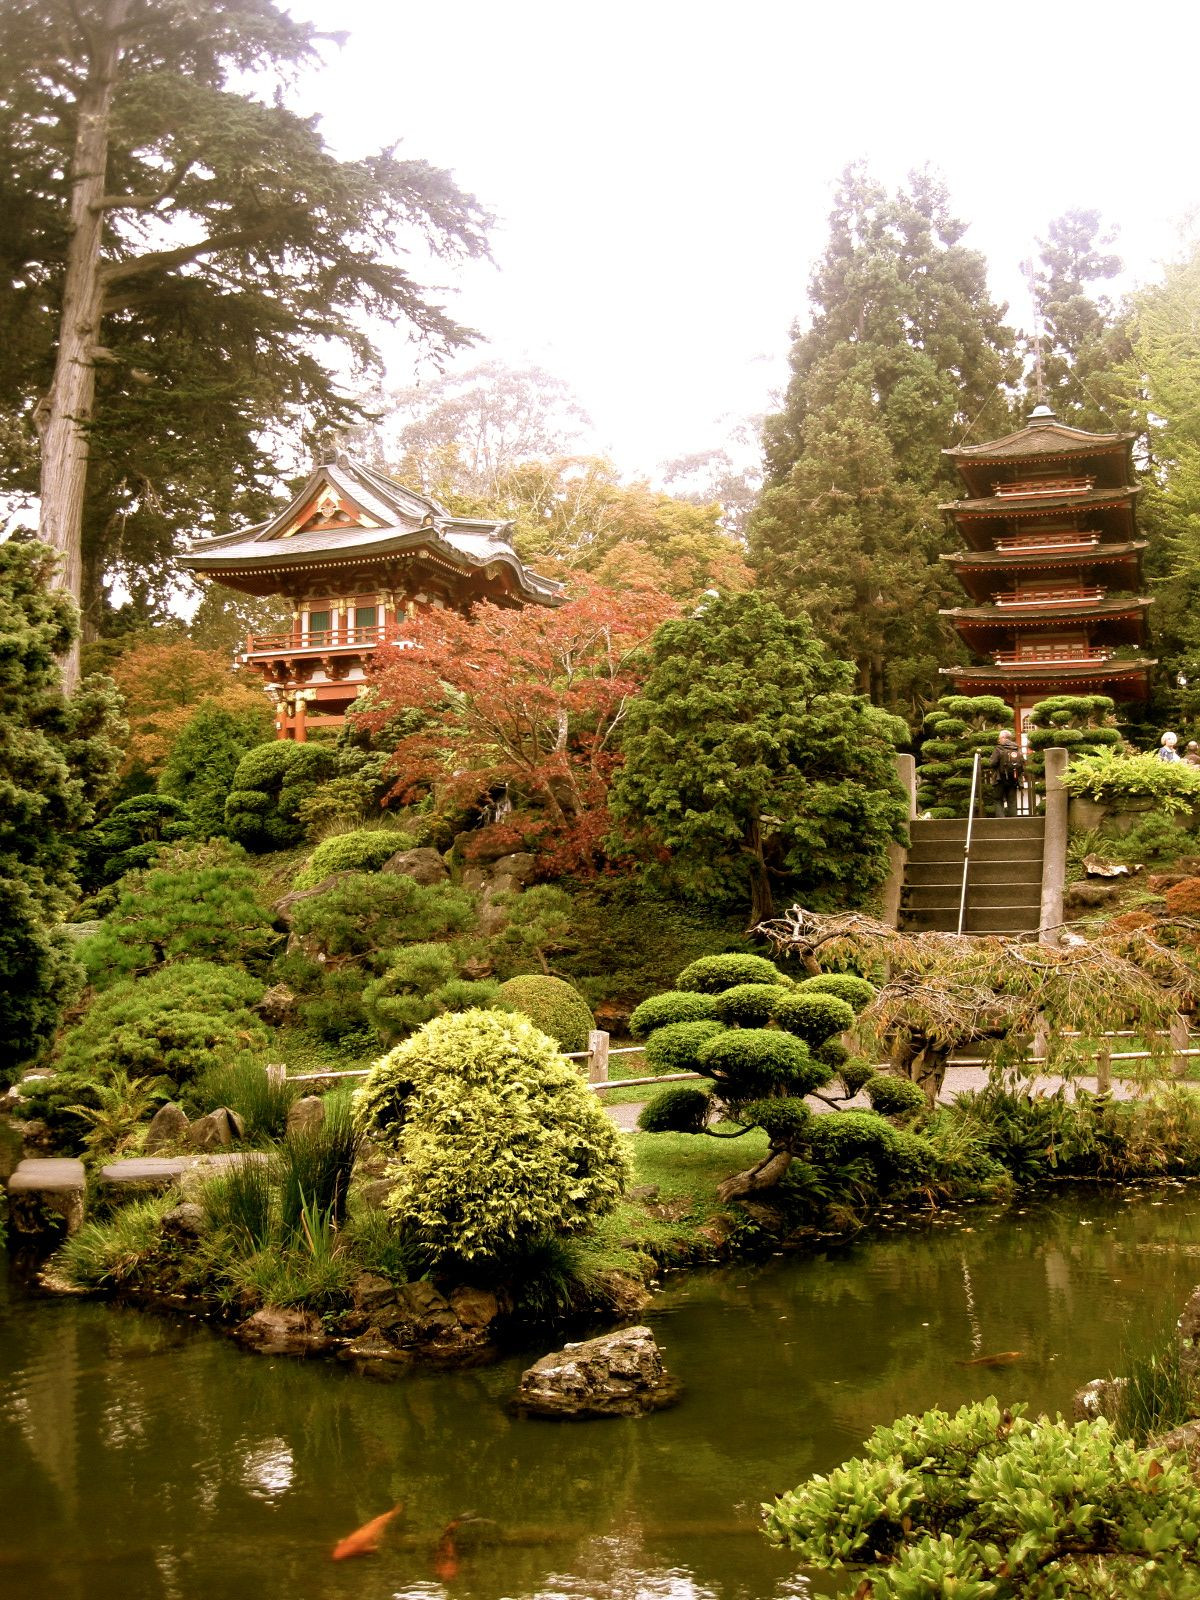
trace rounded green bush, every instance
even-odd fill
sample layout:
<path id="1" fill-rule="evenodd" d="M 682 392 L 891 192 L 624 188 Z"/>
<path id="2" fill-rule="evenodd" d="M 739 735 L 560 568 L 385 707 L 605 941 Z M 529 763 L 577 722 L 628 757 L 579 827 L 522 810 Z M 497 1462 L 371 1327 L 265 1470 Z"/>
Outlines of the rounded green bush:
<path id="1" fill-rule="evenodd" d="M 588 1035 L 595 1027 L 595 1019 L 585 1000 L 573 986 L 563 980 L 537 973 L 513 978 L 501 984 L 496 992 L 497 1001 L 513 1007 L 556 1042 L 563 1052 L 585 1051 L 588 1047 Z"/>
<path id="2" fill-rule="evenodd" d="M 812 1114 L 802 1100 L 794 1097 L 770 1098 L 749 1102 L 739 1110 L 739 1121 L 746 1125 L 755 1125 L 763 1129 L 774 1146 L 793 1149 L 807 1140 L 812 1118 Z"/>
<path id="3" fill-rule="evenodd" d="M 521 1016 L 477 1010 L 439 1017 L 378 1062 L 355 1097 L 355 1120 L 363 1132 L 396 1152 L 395 1185 L 385 1205 L 406 1235 L 423 1251 L 431 1265 L 509 1261 L 545 1240 L 582 1233 L 617 1203 L 627 1175 L 619 1134 L 576 1070 L 561 1058 L 554 1041 Z"/>
<path id="4" fill-rule="evenodd" d="M 850 1056 L 847 1052 L 846 1057 L 836 1069 L 849 1096 L 857 1095 L 876 1074 L 873 1065 L 864 1058 Z"/>
<path id="5" fill-rule="evenodd" d="M 330 874 L 339 871 L 377 872 L 398 852 L 412 848 L 412 837 L 397 830 L 364 829 L 349 832 L 326 839 L 314 851 L 305 865 L 293 880 L 293 889 L 298 890 L 314 887 Z"/>
<path id="6" fill-rule="evenodd" d="M 798 993 L 828 993 L 844 1001 L 857 1013 L 868 1005 L 877 992 L 875 986 L 857 974 L 847 973 L 823 973 L 802 980 L 796 986 Z"/>
<path id="7" fill-rule="evenodd" d="M 698 1054 L 698 1070 L 715 1081 L 724 1100 L 733 1105 L 771 1096 L 783 1090 L 792 1095 L 802 1096 L 827 1083 L 832 1075 L 832 1069 L 813 1058 L 805 1044 L 789 1034 L 776 1030 L 726 1029 L 702 1046 Z"/>
<path id="8" fill-rule="evenodd" d="M 737 953 L 729 953 L 701 957 L 684 968 L 676 980 L 678 989 L 713 994 L 718 994 L 736 985 L 751 984 L 787 985 L 787 980 L 771 962 L 759 956 Z"/>
<path id="9" fill-rule="evenodd" d="M 656 1029 L 648 1038 L 645 1048 L 645 1058 L 647 1065 L 657 1072 L 681 1072 L 701 1070 L 698 1065 L 699 1051 L 708 1041 L 727 1031 L 722 1023 L 713 1019 L 668 1024 Z"/>
<path id="10" fill-rule="evenodd" d="M 928 1144 L 915 1135 L 895 1128 L 875 1111 L 849 1111 L 814 1118 L 810 1135 L 811 1161 L 834 1172 L 862 1158 L 870 1163 L 882 1188 L 919 1181 L 929 1170 L 931 1155 Z"/>
<path id="11" fill-rule="evenodd" d="M 643 1106 L 637 1121 L 638 1129 L 648 1133 L 676 1132 L 697 1133 L 704 1131 L 711 1108 L 711 1095 L 705 1090 L 681 1085 L 666 1088 L 658 1092 Z"/>
<path id="12" fill-rule="evenodd" d="M 697 992 L 670 990 L 650 997 L 637 1006 L 630 1017 L 630 1032 L 634 1038 L 644 1038 L 660 1027 L 679 1022 L 710 1020 L 716 1016 L 716 1000 L 714 996 Z"/>
<path id="13" fill-rule="evenodd" d="M 743 983 L 723 991 L 715 997 L 716 1015 L 725 1024 L 746 1027 L 763 1027 L 773 1019 L 776 1004 L 792 995 L 793 989 L 776 984 L 758 983 Z"/>
<path id="14" fill-rule="evenodd" d="M 814 1046 L 847 1031 L 854 1024 L 854 1012 L 850 1004 L 831 993 L 799 991 L 781 1000 L 775 1010 L 775 1020 L 780 1028 Z"/>
<path id="15" fill-rule="evenodd" d="M 874 1111 L 883 1116 L 910 1115 L 928 1110 L 928 1101 L 923 1091 L 912 1081 L 884 1073 L 872 1074 L 863 1087 Z"/>

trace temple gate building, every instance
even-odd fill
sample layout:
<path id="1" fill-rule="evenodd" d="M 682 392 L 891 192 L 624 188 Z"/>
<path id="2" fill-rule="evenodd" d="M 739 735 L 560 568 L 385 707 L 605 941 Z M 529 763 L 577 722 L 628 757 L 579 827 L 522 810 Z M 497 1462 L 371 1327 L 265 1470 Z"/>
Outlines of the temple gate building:
<path id="1" fill-rule="evenodd" d="M 286 597 L 293 607 L 290 629 L 277 635 L 247 637 L 237 662 L 259 673 L 275 706 L 277 737 L 304 740 L 311 725 L 337 725 L 365 685 L 368 660 L 381 643 L 402 640 L 405 620 L 424 608 L 466 609 L 484 599 L 502 606 L 562 604 L 564 588 L 525 567 L 510 542 L 511 523 L 455 517 L 434 499 L 413 491 L 342 453 L 320 464 L 288 507 L 259 526 L 193 543 L 181 564 L 189 571 L 248 595 Z"/>
<path id="2" fill-rule="evenodd" d="M 966 497 L 943 506 L 965 548 L 944 557 L 968 594 L 969 604 L 943 610 L 974 657 L 986 657 L 986 664 L 941 669 L 959 693 L 1000 695 L 1014 710 L 1021 733 L 1030 708 L 1040 700 L 1055 694 L 1106 694 L 1118 702 L 1146 699 L 1153 661 L 1143 656 L 1150 599 L 1141 593 L 1143 540 L 1138 538 L 1136 507 L 1139 492 L 1132 461 L 1132 433 L 1098 434 L 1064 426 L 1045 405 L 1035 407 L 1025 428 L 991 442 L 947 450 L 965 483 Z"/>

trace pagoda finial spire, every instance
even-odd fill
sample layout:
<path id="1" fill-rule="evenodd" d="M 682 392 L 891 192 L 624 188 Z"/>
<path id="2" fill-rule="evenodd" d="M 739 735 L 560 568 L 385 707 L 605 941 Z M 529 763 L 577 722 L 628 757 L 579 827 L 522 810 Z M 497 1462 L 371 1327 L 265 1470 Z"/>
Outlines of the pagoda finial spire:
<path id="1" fill-rule="evenodd" d="M 1033 314 L 1034 370 L 1035 402 L 1038 409 L 1047 407 L 1043 363 L 1043 346 L 1044 322 L 1039 291 L 1032 260 L 1027 260 L 1021 264 L 1029 291 Z"/>

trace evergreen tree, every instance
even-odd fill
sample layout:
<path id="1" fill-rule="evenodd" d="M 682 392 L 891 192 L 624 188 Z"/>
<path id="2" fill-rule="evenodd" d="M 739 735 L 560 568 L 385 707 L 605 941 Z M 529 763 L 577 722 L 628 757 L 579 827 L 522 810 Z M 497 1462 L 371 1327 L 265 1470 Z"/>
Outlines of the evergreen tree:
<path id="1" fill-rule="evenodd" d="M 850 693 L 852 670 L 822 647 L 805 617 L 790 618 L 754 592 L 714 600 L 690 618 L 664 623 L 651 642 L 651 675 L 630 705 L 622 741 L 625 759 L 611 791 L 610 810 L 632 833 L 647 832 L 651 843 L 671 853 L 675 870 L 693 892 L 724 893 L 749 882 L 752 925 L 773 916 L 775 890 L 802 894 L 816 906 L 832 896 L 839 905 L 858 902 L 884 880 L 890 840 L 903 838 L 905 812 L 894 767 L 895 744 L 908 736 L 904 725 Z"/>
<path id="2" fill-rule="evenodd" d="M 262 742 L 268 731 L 261 712 L 236 714 L 211 703 L 204 703 L 183 727 L 169 753 L 159 781 L 159 793 L 186 802 L 196 836 L 202 839 L 225 834 L 225 802 L 233 786 L 233 777 L 243 757 Z"/>
<path id="3" fill-rule="evenodd" d="M 1033 277 L 1042 323 L 1042 380 L 1045 399 L 1060 420 L 1071 426 L 1102 432 L 1129 425 L 1131 418 L 1120 397 L 1119 367 L 1130 355 L 1125 314 L 1105 295 L 1095 293 L 1095 286 L 1115 278 L 1122 269 L 1121 257 L 1109 251 L 1115 235 L 1102 233 L 1099 212 L 1075 209 L 1050 222 L 1046 239 L 1039 241 L 1039 265 Z M 1034 372 L 1027 373 L 1027 387 L 1035 383 Z"/>
<path id="4" fill-rule="evenodd" d="M 307 425 L 310 437 L 358 415 L 342 388 L 347 361 L 369 367 L 377 358 L 363 318 L 404 324 L 442 350 L 469 339 L 396 259 L 410 236 L 444 256 L 485 254 L 486 216 L 446 173 L 387 151 L 358 161 L 338 162 L 324 144 L 315 119 L 294 115 L 272 92 L 287 74 L 312 58 L 318 34 L 269 0 L 0 0 L 0 156 L 0 318 L 14 333 L 0 353 L 0 410 L 11 433 L 39 432 L 43 536 L 64 557 L 59 579 L 94 625 L 103 575 L 122 570 L 137 585 L 164 584 L 178 527 L 216 526 L 260 509 L 273 473 L 260 445 L 264 430 Z M 17 451 L 7 487 L 28 488 L 32 451 Z"/>
<path id="5" fill-rule="evenodd" d="M 937 560 L 948 539 L 937 507 L 952 485 L 940 452 L 970 431 L 977 437 L 1004 431 L 1011 421 L 1004 387 L 1014 379 L 1013 336 L 987 291 L 985 260 L 962 244 L 964 225 L 952 216 L 944 187 L 927 173 L 916 173 L 892 196 L 856 165 L 844 173 L 831 216 L 829 243 L 810 280 L 811 325 L 794 336 L 784 408 L 764 425 L 767 485 L 749 532 L 751 560 L 768 595 L 790 611 L 810 611 L 823 640 L 856 663 L 858 688 L 879 703 L 913 710 L 936 684 L 936 666 L 955 650 L 936 613 L 954 593 Z"/>
<path id="6" fill-rule="evenodd" d="M 53 553 L 40 544 L 11 540 L 0 545 L 0 953 L 0 1071 L 21 1065 L 51 1038 L 61 1006 L 79 983 L 79 970 L 56 926 L 74 893 L 72 838 L 93 820 L 95 805 L 114 783 L 119 753 L 115 741 L 121 730 L 116 695 L 107 679 L 87 679 L 72 698 L 64 698 L 56 661 L 76 634 L 77 622 L 72 602 L 50 588 L 54 567 Z"/>

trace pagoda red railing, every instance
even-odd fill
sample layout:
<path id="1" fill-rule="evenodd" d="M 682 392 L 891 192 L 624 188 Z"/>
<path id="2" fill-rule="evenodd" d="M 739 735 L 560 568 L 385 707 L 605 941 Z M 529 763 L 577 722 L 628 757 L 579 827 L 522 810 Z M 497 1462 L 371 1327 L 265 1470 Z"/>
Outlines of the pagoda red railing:
<path id="1" fill-rule="evenodd" d="M 1099 586 L 1078 586 L 1070 589 L 1030 587 L 995 595 L 995 604 L 1002 606 L 1029 605 L 1062 605 L 1103 600 L 1107 591 Z"/>
<path id="2" fill-rule="evenodd" d="M 345 626 L 320 630 L 310 630 L 303 634 L 296 632 L 272 635 L 249 635 L 245 642 L 244 655 L 290 652 L 298 650 L 358 649 L 396 640 L 400 637 L 400 630 L 394 623 L 369 627 Z"/>
<path id="3" fill-rule="evenodd" d="M 1086 550 L 1094 548 L 1100 543 L 1100 534 L 1095 532 L 1089 533 L 1060 530 L 1054 533 L 1044 532 L 1032 532 L 1001 537 L 994 540 L 994 549 L 1007 553 Z"/>
<path id="4" fill-rule="evenodd" d="M 1055 646 L 1043 645 L 1024 652 L 996 652 L 992 658 L 997 666 L 1034 666 L 1048 662 L 1064 664 L 1076 663 L 1083 664 L 1107 661 L 1113 652 L 1103 647 L 1061 645 Z"/>
<path id="5" fill-rule="evenodd" d="M 993 492 L 997 497 L 1026 497 L 1048 495 L 1058 496 L 1089 492 L 1095 485 L 1095 477 L 1036 479 L 996 483 Z"/>

